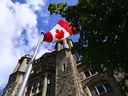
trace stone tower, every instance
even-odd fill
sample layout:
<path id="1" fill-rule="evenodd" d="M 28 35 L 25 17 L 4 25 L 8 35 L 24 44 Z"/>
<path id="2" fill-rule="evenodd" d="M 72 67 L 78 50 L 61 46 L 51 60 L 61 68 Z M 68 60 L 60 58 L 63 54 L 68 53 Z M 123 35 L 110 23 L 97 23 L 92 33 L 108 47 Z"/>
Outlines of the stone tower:
<path id="1" fill-rule="evenodd" d="M 57 42 L 55 46 L 55 51 L 53 52 L 44 54 L 43 56 L 38 59 L 34 61 L 32 70 L 25 90 L 24 96 L 120 96 L 120 92 L 117 84 L 116 83 L 114 78 L 104 73 L 100 74 L 95 70 L 93 68 L 89 69 L 85 66 L 87 65 L 81 63 L 81 56 L 77 53 L 79 52 L 74 51 L 72 41 L 70 40 L 65 39 L 65 40 Z M 21 84 L 24 73 L 27 67 L 27 62 L 30 58 L 27 56 L 23 56 L 19 61 L 19 62 L 14 71 L 10 76 L 6 89 L 3 96 L 17 96 L 16 94 L 20 85 Z"/>
<path id="2" fill-rule="evenodd" d="M 77 69 L 75 65 L 76 65 L 75 59 L 74 59 L 70 49 L 74 46 L 70 40 L 64 40 L 56 43 L 55 49 L 56 49 L 55 51 L 51 53 L 47 53 L 45 54 L 40 58 L 34 62 L 32 71 L 29 79 L 28 82 L 26 89 L 26 96 L 83 96 L 82 93 L 83 92 L 82 87 L 79 81 L 77 76 L 78 74 Z M 73 70 L 74 69 L 76 70 Z"/>
<path id="3" fill-rule="evenodd" d="M 22 57 L 21 58 L 18 62 L 18 63 L 15 68 L 13 72 L 10 76 L 8 82 L 8 83 L 5 88 L 3 94 L 3 96 L 16 96 L 17 93 L 22 82 L 24 74 L 25 74 L 27 66 L 28 61 L 30 60 L 30 56 L 28 55 L 26 55 Z"/>
<path id="4" fill-rule="evenodd" d="M 71 41 L 69 40 L 65 40 L 62 42 L 58 42 L 57 45 L 58 48 L 57 49 L 58 52 L 56 56 L 56 96 L 84 96 L 84 93 L 82 87 L 79 77 L 79 73 L 78 73 L 76 60 L 75 60 L 71 51 L 71 50 L 73 47 L 73 45 Z"/>

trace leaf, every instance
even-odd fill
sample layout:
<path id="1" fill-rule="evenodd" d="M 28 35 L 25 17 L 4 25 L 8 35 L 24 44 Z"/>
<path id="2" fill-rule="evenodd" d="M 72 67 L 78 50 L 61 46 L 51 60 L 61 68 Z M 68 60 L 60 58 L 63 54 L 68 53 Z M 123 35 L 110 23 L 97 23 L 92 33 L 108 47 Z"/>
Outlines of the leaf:
<path id="1" fill-rule="evenodd" d="M 56 29 L 56 33 L 55 37 L 59 40 L 62 40 L 60 39 L 64 38 L 64 34 L 63 30 L 60 30 Z"/>

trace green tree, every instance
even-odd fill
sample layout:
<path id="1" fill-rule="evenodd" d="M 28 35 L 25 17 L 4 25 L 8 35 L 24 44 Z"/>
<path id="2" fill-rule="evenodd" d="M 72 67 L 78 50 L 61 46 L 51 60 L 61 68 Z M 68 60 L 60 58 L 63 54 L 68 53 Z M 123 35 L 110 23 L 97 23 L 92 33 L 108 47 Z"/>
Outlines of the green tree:
<path id="1" fill-rule="evenodd" d="M 68 6 L 65 4 L 61 4 L 64 6 L 60 8 L 53 8 L 54 5 L 59 6 L 59 4 L 50 4 L 49 9 L 50 12 L 55 14 L 59 14 L 64 17 L 74 25 L 76 26 L 77 30 L 77 32 L 80 32 L 81 37 L 85 31 L 85 36 L 87 43 L 87 47 L 83 48 L 78 47 L 80 51 L 83 56 L 83 63 L 84 63 L 88 66 L 93 66 L 100 72 L 107 72 L 112 75 L 116 72 L 121 72 L 128 73 L 128 36 L 128 0 L 79 0 L 79 3 L 75 6 Z M 126 75 L 125 78 L 123 79 L 126 79 Z M 80 42 L 82 41 L 81 39 Z"/>
<path id="2" fill-rule="evenodd" d="M 128 68 L 127 64 L 128 58 L 127 59 L 128 55 L 127 49 L 128 47 L 128 38 L 127 40 L 128 29 L 127 24 L 128 26 L 128 18 L 127 20 L 128 14 L 128 5 L 127 7 L 128 1 L 126 0 L 83 0 L 79 0 L 79 3 L 75 6 L 66 6 L 68 5 L 62 3 L 60 4 L 50 4 L 48 8 L 52 15 L 53 14 L 59 14 L 66 18 L 68 20 L 73 24 L 77 26 L 78 32 L 82 32 L 82 31 L 86 32 L 86 38 L 88 41 L 88 45 L 85 49 L 89 51 L 89 55 L 91 56 L 91 63 L 99 64 L 99 65 L 103 64 L 104 66 L 108 67 L 109 71 L 113 71 L 113 69 L 123 71 L 127 71 L 126 69 Z M 84 60 L 89 60 L 87 59 L 86 59 Z"/>

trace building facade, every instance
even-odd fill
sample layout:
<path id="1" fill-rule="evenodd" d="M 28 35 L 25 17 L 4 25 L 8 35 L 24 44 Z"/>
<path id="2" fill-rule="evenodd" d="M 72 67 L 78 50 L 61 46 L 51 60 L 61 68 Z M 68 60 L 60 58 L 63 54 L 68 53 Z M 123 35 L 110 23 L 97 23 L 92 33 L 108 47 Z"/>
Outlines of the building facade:
<path id="1" fill-rule="evenodd" d="M 57 49 L 55 51 L 51 53 L 47 53 L 38 59 L 34 61 L 32 70 L 24 93 L 24 96 L 120 96 L 120 92 L 118 86 L 113 77 L 106 74 L 105 73 L 101 74 L 92 69 L 87 69 L 85 65 L 81 63 L 81 58 L 77 52 L 73 51 L 72 52 L 73 46 L 72 41 L 68 40 L 64 40 L 56 43 L 55 49 Z M 25 56 L 24 58 L 23 56 L 20 60 L 20 64 L 17 65 L 14 71 L 10 76 L 6 89 L 3 95 L 4 96 L 17 96 L 18 89 L 23 79 L 23 76 L 26 69 L 27 63 L 21 63 L 21 61 L 23 62 L 24 60 L 24 62 L 29 60 L 29 57 Z M 13 83 L 15 86 L 14 88 L 12 87 Z M 13 91 L 8 91 L 11 89 Z M 23 65 L 23 67 L 20 66 Z M 18 83 L 14 84 L 16 82 Z M 22 59 L 23 57 L 23 61 L 22 60 Z M 22 72 L 20 73 L 17 72 Z M 10 95 L 7 94 L 12 94 Z"/>
<path id="2" fill-rule="evenodd" d="M 21 58 L 18 62 L 13 72 L 10 76 L 8 82 L 8 83 L 4 89 L 3 91 L 3 95 L 1 96 L 16 96 L 16 94 L 17 94 L 21 84 L 22 84 L 23 77 L 26 71 L 28 64 L 27 66 L 28 61 L 29 63 L 30 57 L 29 55 L 26 55 L 22 57 Z"/>

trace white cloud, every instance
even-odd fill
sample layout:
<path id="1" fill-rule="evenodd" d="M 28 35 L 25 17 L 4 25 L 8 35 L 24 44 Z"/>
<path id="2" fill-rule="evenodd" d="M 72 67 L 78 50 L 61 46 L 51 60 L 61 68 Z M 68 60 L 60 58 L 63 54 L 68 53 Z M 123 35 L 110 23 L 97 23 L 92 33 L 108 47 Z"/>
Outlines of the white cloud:
<path id="1" fill-rule="evenodd" d="M 33 12 L 41 9 L 42 8 L 40 7 L 45 5 L 45 2 L 42 0 L 27 0 L 27 3 L 23 4 L 17 3 L 12 3 L 11 0 L 0 0 L 0 55 L 0 86 L 2 86 L 7 83 L 8 77 L 9 75 L 13 70 L 16 65 L 18 59 L 27 52 L 31 52 L 28 50 L 31 50 L 36 43 L 39 36 L 38 30 L 37 27 L 37 15 Z M 44 54 L 44 52 L 49 51 L 45 49 L 43 52 Z"/>
<path id="2" fill-rule="evenodd" d="M 46 4 L 44 2 L 47 0 L 26 0 L 28 5 L 35 11 L 38 10 L 42 9 L 40 8 Z"/>
<path id="3" fill-rule="evenodd" d="M 20 27 L 32 27 L 36 25 L 37 23 L 36 18 L 37 20 L 36 14 L 30 9 L 28 4 L 22 4 L 16 3 L 14 7 L 15 9 L 15 17 L 17 18 L 15 18 L 17 22 L 19 22 Z"/>

